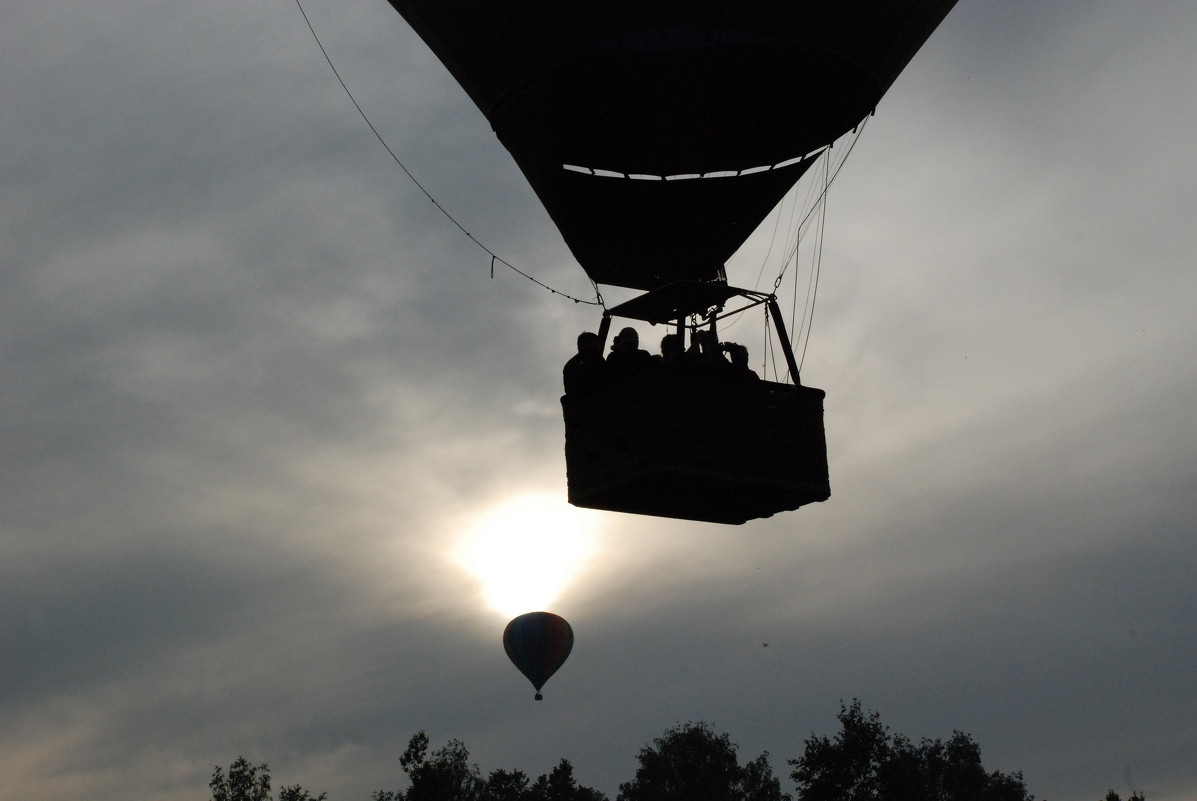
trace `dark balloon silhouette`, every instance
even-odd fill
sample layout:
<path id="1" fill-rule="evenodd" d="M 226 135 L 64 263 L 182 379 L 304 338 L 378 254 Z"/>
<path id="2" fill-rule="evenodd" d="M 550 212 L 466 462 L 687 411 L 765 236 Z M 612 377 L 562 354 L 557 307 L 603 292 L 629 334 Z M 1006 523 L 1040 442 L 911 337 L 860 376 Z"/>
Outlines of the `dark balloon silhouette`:
<path id="1" fill-rule="evenodd" d="M 503 636 L 504 649 L 513 663 L 528 679 L 536 690 L 535 700 L 543 700 L 540 690 L 549 678 L 561 667 L 571 652 L 574 639 L 573 631 L 569 623 L 559 616 L 548 612 L 531 612 L 516 617 L 507 624 Z"/>
<path id="2" fill-rule="evenodd" d="M 515 5 L 487 0 L 388 0 L 436 54 L 483 113 L 536 192 L 584 270 L 596 283 L 650 290 L 676 280 L 716 280 L 723 265 L 812 163 L 816 154 L 865 119 L 957 0 L 805 0 L 739 0 L 730 3 L 705 0 L 607 0 L 589 3 L 530 0 Z"/>
<path id="3" fill-rule="evenodd" d="M 647 293 L 605 311 L 598 333 L 600 354 L 613 316 L 675 326 L 682 350 L 686 333 L 717 346 L 716 320 L 765 303 L 792 382 L 714 382 L 673 370 L 638 370 L 634 377 L 563 397 L 569 502 L 574 506 L 736 525 L 830 497 L 821 390 L 803 386 L 775 294 L 728 286 L 724 264 L 821 155 L 868 116 L 957 0 L 604 0 L 597 2 L 458 0 L 388 0 L 437 56 L 481 111 L 534 190 L 584 271 L 594 283 L 643 290 Z"/>

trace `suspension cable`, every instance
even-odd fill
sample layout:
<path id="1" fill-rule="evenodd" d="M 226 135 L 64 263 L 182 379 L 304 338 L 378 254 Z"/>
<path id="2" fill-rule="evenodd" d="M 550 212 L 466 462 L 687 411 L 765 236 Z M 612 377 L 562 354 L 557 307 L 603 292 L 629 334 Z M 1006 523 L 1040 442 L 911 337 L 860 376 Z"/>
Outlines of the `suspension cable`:
<path id="1" fill-rule="evenodd" d="M 803 205 L 807 210 L 795 228 L 791 227 L 794 242 L 787 249 L 774 283 L 774 292 L 779 288 L 792 261 L 797 268 L 800 245 L 804 238 L 804 232 L 811 224 L 815 224 L 811 269 L 803 311 L 802 321 L 796 325 L 798 276 L 796 271 L 794 278 L 794 296 L 792 301 L 790 337 L 792 348 L 801 340 L 802 346 L 798 363 L 800 371 L 809 345 L 817 294 L 826 220 L 826 208 L 829 191 L 859 139 L 868 120 L 867 116 L 852 132 L 852 137 L 846 148 L 841 148 L 842 156 L 832 169 L 831 162 L 831 146 L 824 153 L 823 187 L 811 202 L 812 187 L 807 196 L 810 206 Z M 816 210 L 820 216 L 814 218 Z"/>
<path id="2" fill-rule="evenodd" d="M 596 292 L 596 300 L 584 300 L 555 289 L 516 267 L 498 255 L 467 230 L 421 183 L 406 166 L 385 140 L 367 115 L 350 90 L 334 64 L 314 28 L 300 0 L 294 0 L 308 28 L 330 68 L 350 100 L 370 130 L 390 156 L 411 181 L 446 218 L 477 246 L 491 256 L 491 278 L 493 279 L 495 263 L 503 264 L 511 270 L 555 295 L 559 295 L 576 303 L 606 307 L 594 281 L 591 282 Z"/>
<path id="3" fill-rule="evenodd" d="M 806 332 L 801 355 L 798 362 L 800 372 L 804 362 L 811 335 L 820 273 L 828 198 L 826 189 L 829 185 L 828 172 L 825 164 L 824 180 L 825 178 L 825 187 L 821 203 L 822 209 L 816 235 L 815 252 L 812 270 L 813 276 L 809 293 L 809 301 L 804 310 Z M 809 308 L 809 316 L 807 316 L 806 308 Z"/>

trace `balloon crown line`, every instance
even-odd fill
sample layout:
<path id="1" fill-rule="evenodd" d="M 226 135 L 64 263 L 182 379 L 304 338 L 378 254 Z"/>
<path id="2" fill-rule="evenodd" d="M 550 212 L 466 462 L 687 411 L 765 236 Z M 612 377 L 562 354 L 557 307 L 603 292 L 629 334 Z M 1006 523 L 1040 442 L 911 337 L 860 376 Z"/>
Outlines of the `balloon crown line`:
<path id="1" fill-rule="evenodd" d="M 564 170 L 592 176 L 648 181 L 670 181 L 738 177 L 776 170 L 800 164 L 808 160 L 819 156 L 832 147 L 828 144 L 815 149 L 806 155 L 790 158 L 775 164 L 758 166 L 742 169 L 721 170 L 663 175 L 659 174 L 629 172 L 600 168 L 589 167 L 567 163 L 562 165 Z"/>
<path id="2" fill-rule="evenodd" d="M 558 295 L 577 303 L 606 307 L 603 299 L 594 283 L 596 298 L 592 300 L 581 299 L 551 287 L 505 260 L 488 247 L 463 226 L 424 186 L 406 166 L 385 140 L 356 99 L 337 69 L 317 33 L 300 0 L 294 0 L 307 26 L 334 75 L 359 114 L 370 130 L 390 156 L 411 181 L 446 218 L 477 246 L 492 257 L 490 275 L 494 279 L 494 268 L 496 263 L 503 265 L 519 275 L 554 294 Z"/>

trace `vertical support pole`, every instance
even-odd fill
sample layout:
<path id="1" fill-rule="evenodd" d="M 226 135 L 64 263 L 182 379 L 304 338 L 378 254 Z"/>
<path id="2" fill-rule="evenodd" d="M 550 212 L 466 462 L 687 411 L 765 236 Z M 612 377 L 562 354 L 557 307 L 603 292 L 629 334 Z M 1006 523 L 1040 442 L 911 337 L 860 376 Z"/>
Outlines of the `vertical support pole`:
<path id="1" fill-rule="evenodd" d="M 768 300 L 768 308 L 771 316 L 793 381 L 795 385 L 801 385 L 798 367 L 778 305 L 774 296 L 770 296 Z"/>
<path id="2" fill-rule="evenodd" d="M 606 353 L 606 344 L 611 322 L 611 317 L 605 311 L 601 320 L 598 333 L 598 337 L 600 342 L 600 353 Z"/>

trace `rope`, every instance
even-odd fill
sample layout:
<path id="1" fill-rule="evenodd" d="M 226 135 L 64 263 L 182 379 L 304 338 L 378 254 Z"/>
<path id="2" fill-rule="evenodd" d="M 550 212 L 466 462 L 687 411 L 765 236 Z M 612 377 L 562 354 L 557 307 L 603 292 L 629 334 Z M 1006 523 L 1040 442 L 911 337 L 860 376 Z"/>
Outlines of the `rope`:
<path id="1" fill-rule="evenodd" d="M 830 184 L 828 177 L 827 169 L 825 164 L 825 186 L 821 205 L 822 209 L 816 236 L 814 263 L 812 269 L 813 275 L 809 292 L 809 315 L 806 319 L 806 335 L 803 345 L 801 356 L 798 360 L 799 372 L 803 366 L 812 328 L 820 273 L 827 205 L 827 188 Z"/>
<path id="2" fill-rule="evenodd" d="M 784 377 L 779 378 L 776 362 L 776 356 L 773 343 L 773 337 L 769 335 L 771 324 L 770 315 L 766 309 L 765 318 L 765 345 L 763 357 L 766 365 L 762 368 L 762 376 L 767 378 L 769 362 L 772 362 L 773 374 L 775 380 L 784 381 Z"/>
<path id="3" fill-rule="evenodd" d="M 786 240 L 793 239 L 793 244 L 788 249 L 773 284 L 773 292 L 777 293 L 792 260 L 797 267 L 800 245 L 816 211 L 821 215 L 812 221 L 816 225 L 811 266 L 801 322 L 797 323 L 798 274 L 795 270 L 789 330 L 791 348 L 797 352 L 797 343 L 802 342 L 801 352 L 796 361 L 801 372 L 810 340 L 819 281 L 829 190 L 859 139 L 868 120 L 867 116 L 853 129 L 849 143 L 836 151 L 843 154 L 832 170 L 831 163 L 832 146 L 828 146 L 821 155 L 824 167 L 822 188 L 815 194 L 815 182 L 807 182 L 806 198 L 800 207 L 797 201 L 798 187 L 779 205 L 768 250 L 763 260 L 754 286 L 758 289 L 774 245 L 787 202 L 792 203 Z M 778 375 L 770 330 L 769 319 L 766 313 L 764 330 L 765 362 L 763 369 L 767 369 L 769 359 L 773 358 L 774 376 Z M 736 326 L 740 319 L 737 315 L 723 329 L 728 330 Z M 795 226 L 795 221 L 803 209 L 807 210 Z"/>
<path id="4" fill-rule="evenodd" d="M 854 130 L 853 138 L 848 145 L 843 157 L 836 166 L 830 177 L 826 178 L 827 165 L 825 163 L 825 178 L 824 187 L 817 197 L 814 203 L 799 224 L 799 231 L 806 226 L 814 212 L 820 208 L 820 204 L 824 202 L 831 187 L 847 160 L 863 132 L 868 116 Z M 796 257 L 797 245 L 797 238 L 794 245 L 783 264 L 778 276 L 778 281 L 788 268 L 790 258 Z M 830 148 L 824 153 L 824 158 L 829 158 Z"/>
<path id="5" fill-rule="evenodd" d="M 499 256 L 473 235 L 448 211 L 435 198 L 421 183 L 405 165 L 384 139 L 364 111 L 350 90 L 331 59 L 314 28 L 300 1 L 294 0 L 305 22 L 330 68 L 350 100 L 368 127 L 393 160 L 415 185 L 442 214 L 468 238 L 491 257 L 491 278 L 494 278 L 494 266 L 496 262 L 505 266 L 555 295 L 559 295 L 576 303 L 605 307 L 595 284 L 597 299 L 593 301 L 580 299 L 555 289 L 516 267 Z"/>
<path id="6" fill-rule="evenodd" d="M 801 371 L 809 344 L 818 287 L 829 190 L 859 139 L 868 120 L 867 116 L 852 132 L 852 137 L 846 148 L 839 149 L 843 154 L 833 170 L 830 165 L 831 147 L 824 152 L 824 176 L 823 187 L 811 203 L 801 220 L 795 228 L 790 227 L 794 238 L 774 282 L 774 291 L 779 287 L 792 261 L 797 267 L 799 248 L 805 231 L 812 222 L 812 218 L 817 210 L 821 213 L 814 221 L 816 226 L 811 269 L 801 323 L 795 324 L 797 301 L 797 273 L 794 278 L 794 294 L 791 311 L 791 346 L 796 348 L 796 343 L 802 342 L 801 355 L 797 361 Z M 812 185 L 806 200 L 811 201 Z"/>

